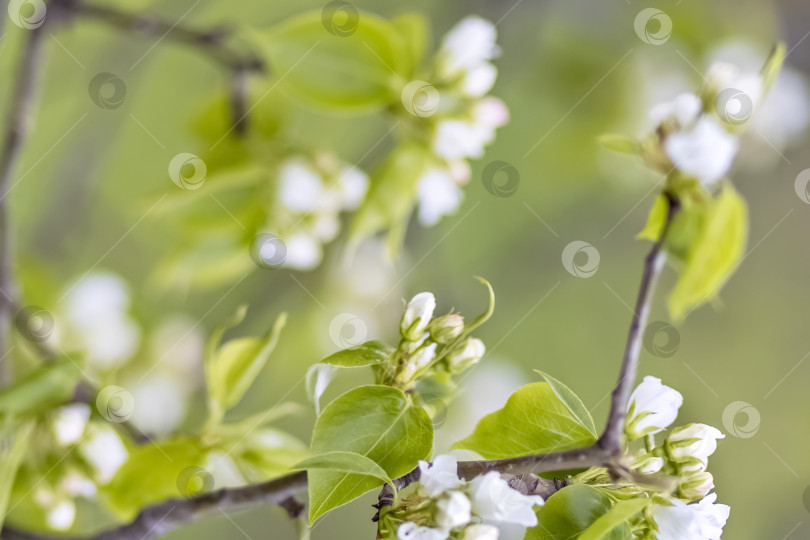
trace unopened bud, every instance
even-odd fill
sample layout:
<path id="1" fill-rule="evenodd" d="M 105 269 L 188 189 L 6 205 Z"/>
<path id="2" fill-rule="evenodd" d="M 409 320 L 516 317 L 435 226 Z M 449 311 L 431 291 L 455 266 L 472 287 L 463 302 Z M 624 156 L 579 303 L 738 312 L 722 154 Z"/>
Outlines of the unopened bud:
<path id="1" fill-rule="evenodd" d="M 701 499 L 710 493 L 714 486 L 712 474 L 704 471 L 700 471 L 692 474 L 685 478 L 680 487 L 684 497 L 691 499 Z"/>
<path id="2" fill-rule="evenodd" d="M 482 341 L 476 338 L 471 338 L 466 341 L 464 348 L 457 352 L 450 355 L 448 359 L 450 370 L 454 373 L 460 373 L 478 362 L 482 358 L 485 353 L 485 346 Z"/>
<path id="3" fill-rule="evenodd" d="M 417 341 L 421 339 L 429 324 L 436 306 L 435 296 L 427 291 L 416 295 L 410 300 L 402 317 L 400 324 L 400 332 L 403 338 L 410 341 Z"/>
<path id="4" fill-rule="evenodd" d="M 437 342 L 441 344 L 449 344 L 460 336 L 464 328 L 464 321 L 462 316 L 455 314 L 452 314 L 434 319 L 429 326 L 429 332 L 431 337 Z"/>

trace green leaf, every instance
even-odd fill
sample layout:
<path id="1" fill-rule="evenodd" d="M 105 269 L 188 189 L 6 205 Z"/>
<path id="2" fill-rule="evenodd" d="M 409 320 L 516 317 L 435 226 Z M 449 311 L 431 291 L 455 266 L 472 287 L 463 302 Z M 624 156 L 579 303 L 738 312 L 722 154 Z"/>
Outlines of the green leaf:
<path id="1" fill-rule="evenodd" d="M 538 518 L 538 526 L 527 530 L 524 540 L 572 540 L 577 538 L 611 508 L 611 501 L 607 496 L 595 488 L 584 484 L 576 484 L 564 488 L 551 496 L 537 512 Z M 611 540 L 629 540 L 633 537 L 628 525 L 624 524 L 616 528 L 603 538 Z"/>
<path id="2" fill-rule="evenodd" d="M 13 437 L 13 442 L 9 446 L 5 440 L 1 446 L 3 450 L 0 453 L 0 527 L 1 529 L 6 517 L 12 490 L 19 469 L 23 458 L 29 450 L 29 444 L 34 425 L 34 421 L 28 421 L 15 429 L 13 433 L 5 435 L 4 438 L 9 437 Z"/>
<path id="3" fill-rule="evenodd" d="M 428 36 L 428 31 L 425 18 L 421 14 L 415 13 L 407 13 L 395 17 L 391 19 L 391 23 L 399 32 L 409 50 L 414 68 L 417 68 L 423 56 Z"/>
<path id="4" fill-rule="evenodd" d="M 306 445 L 295 437 L 290 434 L 280 430 L 271 428 L 257 428 L 256 423 L 247 433 L 232 433 L 230 437 L 220 443 L 219 448 L 233 457 L 235 463 L 248 482 L 254 483 L 268 480 L 289 473 L 294 465 L 304 459 L 309 455 Z"/>
<path id="5" fill-rule="evenodd" d="M 713 298 L 735 269 L 743 254 L 747 240 L 747 210 L 745 202 L 730 184 L 726 184 L 715 198 L 710 202 L 701 226 L 685 256 L 678 280 L 669 298 L 669 309 L 673 318 L 678 319 L 682 318 L 686 312 Z"/>
<path id="6" fill-rule="evenodd" d="M 592 427 L 587 427 L 571 411 L 568 406 L 559 398 L 550 384 L 538 382 L 523 386 L 510 396 L 504 408 L 488 415 L 479 422 L 471 436 L 454 444 L 453 448 L 473 450 L 487 459 L 502 459 L 520 456 L 561 451 L 583 447 L 593 443 L 596 438 L 592 431 Z"/>
<path id="7" fill-rule="evenodd" d="M 665 196 L 659 194 L 656 199 L 648 217 L 647 223 L 644 228 L 636 237 L 640 239 L 646 239 L 654 241 L 658 241 L 661 235 L 662 230 L 666 220 L 668 211 L 668 203 Z"/>
<path id="8" fill-rule="evenodd" d="M 619 527 L 623 525 L 627 525 L 628 520 L 646 508 L 651 503 L 651 499 L 645 498 L 637 498 L 635 499 L 622 500 L 618 502 L 606 513 L 601 516 L 596 520 L 579 536 L 579 540 L 600 540 L 611 537 L 609 535 Z"/>
<path id="9" fill-rule="evenodd" d="M 782 68 L 786 55 L 786 48 L 785 43 L 780 42 L 775 45 L 773 50 L 763 66 L 760 73 L 763 81 L 764 94 L 767 94 L 776 80 Z"/>
<path id="10" fill-rule="evenodd" d="M 360 367 L 377 365 L 385 363 L 389 358 L 393 351 L 393 349 L 378 341 L 368 341 L 355 348 L 344 349 L 335 353 L 324 359 L 320 363 L 328 364 L 343 367 Z"/>
<path id="11" fill-rule="evenodd" d="M 195 475 L 204 482 L 206 473 L 202 469 L 207 456 L 196 440 L 186 437 L 181 437 L 152 444 L 141 445 L 133 448 L 127 461 L 121 467 L 108 485 L 104 487 L 105 499 L 121 518 L 132 519 L 143 507 L 159 501 L 189 495 L 188 480 Z"/>
<path id="12" fill-rule="evenodd" d="M 393 229 L 394 239 L 401 241 L 405 226 L 414 206 L 418 181 L 430 163 L 431 156 L 426 149 L 414 143 L 402 143 L 388 155 L 382 165 L 372 176 L 372 182 L 365 200 L 355 214 L 351 229 L 350 239 L 353 250 L 365 238 L 384 229 Z M 395 253 L 399 242 L 393 242 L 389 250 Z"/>
<path id="13" fill-rule="evenodd" d="M 641 153 L 641 144 L 635 139 L 619 134 L 606 134 L 598 137 L 599 144 L 608 149 L 618 152 L 627 154 L 638 155 Z"/>
<path id="14" fill-rule="evenodd" d="M 41 366 L 28 375 L 15 382 L 10 386 L 0 390 L 0 413 L 17 415 L 30 413 L 68 402 L 73 395 L 76 385 L 81 378 L 81 371 L 79 366 L 71 359 L 65 356 L 57 359 L 51 364 Z"/>
<path id="15" fill-rule="evenodd" d="M 359 387 L 338 397 L 325 408 L 315 424 L 310 451 L 315 455 L 339 451 L 360 454 L 376 464 L 391 478 L 397 478 L 413 470 L 420 459 L 427 459 L 432 449 L 432 425 L 429 417 L 423 409 L 414 407 L 408 397 L 400 389 L 376 385 Z M 310 524 L 329 511 L 344 504 L 381 485 L 379 480 L 368 475 L 326 470 L 313 470 L 308 474 L 309 494 L 309 518 Z"/>
<path id="16" fill-rule="evenodd" d="M 580 423 L 590 431 L 594 438 L 598 437 L 595 425 L 591 415 L 587 408 L 580 399 L 571 389 L 561 382 L 546 373 L 536 369 L 535 372 L 542 376 L 546 381 L 559 399 L 566 405 L 571 413 Z"/>
<path id="17" fill-rule="evenodd" d="M 214 418 L 239 402 L 264 366 L 277 343 L 282 329 L 286 321 L 286 313 L 278 317 L 271 330 L 262 338 L 245 337 L 231 340 L 215 350 L 216 342 L 209 340 L 206 367 L 206 380 Z M 212 336 L 212 340 L 223 335 L 225 327 L 219 327 Z M 244 311 L 240 310 L 232 321 L 239 322 L 244 316 Z"/>
<path id="18" fill-rule="evenodd" d="M 308 104 L 331 109 L 354 110 L 366 110 L 383 107 L 400 99 L 395 89 L 400 86 L 399 79 L 410 77 L 413 69 L 413 58 L 402 35 L 393 24 L 367 12 L 355 13 L 357 17 L 348 12 L 348 20 L 344 21 L 344 35 L 336 35 L 328 30 L 321 11 L 314 11 L 288 20 L 262 33 L 258 41 L 274 73 L 278 74 L 278 86 L 287 94 Z"/>
<path id="19" fill-rule="evenodd" d="M 370 476 L 381 480 L 386 483 L 393 485 L 392 481 L 385 471 L 376 463 L 367 457 L 354 452 L 334 451 L 313 456 L 304 460 L 293 466 L 293 469 L 302 470 L 323 470 L 354 474 L 365 476 Z"/>

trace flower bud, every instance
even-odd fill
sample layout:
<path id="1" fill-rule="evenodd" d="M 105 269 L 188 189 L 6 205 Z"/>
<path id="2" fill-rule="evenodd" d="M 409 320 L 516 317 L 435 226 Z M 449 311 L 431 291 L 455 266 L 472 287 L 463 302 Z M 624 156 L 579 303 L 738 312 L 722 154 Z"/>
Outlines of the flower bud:
<path id="1" fill-rule="evenodd" d="M 648 456 L 641 459 L 634 467 L 637 471 L 643 474 L 654 474 L 660 471 L 664 464 L 663 458 L 654 456 Z"/>
<path id="2" fill-rule="evenodd" d="M 434 319 L 429 326 L 430 336 L 437 342 L 441 344 L 449 344 L 462 334 L 464 327 L 464 321 L 462 316 L 455 314 L 451 314 Z"/>
<path id="3" fill-rule="evenodd" d="M 681 470 L 705 470 L 709 457 L 717 448 L 717 440 L 725 437 L 718 429 L 704 424 L 696 423 L 677 428 L 672 431 L 666 441 L 667 452 L 672 460 L 682 464 Z"/>
<path id="4" fill-rule="evenodd" d="M 662 384 L 660 379 L 648 375 L 631 395 L 626 432 L 629 439 L 634 440 L 649 434 L 656 433 L 668 427 L 677 417 L 678 410 L 683 402 L 683 397 L 679 392 Z"/>
<path id="5" fill-rule="evenodd" d="M 450 529 L 464 526 L 470 521 L 471 515 L 471 504 L 467 496 L 458 491 L 450 491 L 443 494 L 437 503 L 436 522 L 441 528 Z"/>
<path id="6" fill-rule="evenodd" d="M 482 358 L 485 353 L 486 348 L 482 341 L 476 338 L 471 338 L 466 341 L 463 349 L 450 355 L 448 361 L 450 367 L 450 371 L 454 373 L 460 373 L 478 362 Z"/>
<path id="7" fill-rule="evenodd" d="M 465 528 L 463 533 L 462 540 L 498 540 L 499 536 L 499 529 L 493 525 L 483 524 L 474 524 Z"/>
<path id="8" fill-rule="evenodd" d="M 437 346 L 436 342 L 421 346 L 415 351 L 407 357 L 405 364 L 395 378 L 398 383 L 405 384 L 411 381 L 419 371 L 429 366 L 435 357 L 435 353 Z"/>
<path id="9" fill-rule="evenodd" d="M 423 292 L 414 296 L 408 304 L 400 322 L 400 332 L 403 338 L 410 341 L 417 341 L 421 339 L 432 317 L 436 304 L 435 298 L 433 294 L 428 292 Z"/>
<path id="10" fill-rule="evenodd" d="M 700 471 L 692 474 L 685 478 L 680 487 L 683 496 L 690 499 L 701 499 L 710 493 L 714 486 L 712 474 L 704 471 Z"/>

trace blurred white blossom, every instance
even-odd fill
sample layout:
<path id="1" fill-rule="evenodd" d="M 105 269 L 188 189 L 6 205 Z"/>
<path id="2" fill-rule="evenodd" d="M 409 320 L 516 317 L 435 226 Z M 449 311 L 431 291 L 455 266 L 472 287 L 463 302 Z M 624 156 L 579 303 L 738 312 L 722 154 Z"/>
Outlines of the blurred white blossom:
<path id="1" fill-rule="evenodd" d="M 468 16 L 451 29 L 444 37 L 438 55 L 438 64 L 440 72 L 446 77 L 457 75 L 462 75 L 498 56 L 500 51 L 496 43 L 497 34 L 494 24 L 478 16 Z"/>
<path id="2" fill-rule="evenodd" d="M 470 482 L 470 495 L 473 513 L 484 519 L 497 522 L 518 524 L 527 527 L 537 526 L 537 517 L 532 507 L 545 504 L 541 496 L 533 495 L 524 495 L 508 485 L 498 472 L 491 471 L 483 475 L 477 477 Z"/>
<path id="3" fill-rule="evenodd" d="M 463 533 L 462 540 L 499 540 L 499 529 L 493 525 L 485 524 L 472 524 L 465 528 Z"/>
<path id="4" fill-rule="evenodd" d="M 111 427 L 95 424 L 88 427 L 89 435 L 79 446 L 79 450 L 84 459 L 96 470 L 96 479 L 100 485 L 108 483 L 121 466 L 127 461 L 129 453 L 119 437 Z"/>
<path id="5" fill-rule="evenodd" d="M 61 407 L 54 412 L 53 425 L 57 443 L 64 446 L 78 442 L 84 434 L 87 423 L 90 417 L 90 407 L 86 404 L 78 403 Z"/>
<path id="6" fill-rule="evenodd" d="M 449 532 L 445 530 L 419 526 L 412 522 L 404 522 L 397 528 L 397 536 L 399 540 L 447 540 L 449 537 Z"/>
<path id="7" fill-rule="evenodd" d="M 671 500 L 671 506 L 653 505 L 652 510 L 652 516 L 658 528 L 657 534 L 658 540 L 719 540 L 721 536 L 730 512 L 729 506 L 722 504 L 715 504 L 717 494 L 712 494 L 702 499 L 699 503 L 687 504 L 678 500 Z"/>
<path id="8" fill-rule="evenodd" d="M 422 487 L 431 497 L 435 497 L 446 491 L 454 490 L 463 485 L 463 481 L 458 478 L 457 471 L 457 459 L 451 455 L 440 455 L 435 457 L 432 463 L 424 461 L 419 461 L 418 466 L 420 473 L 420 483 Z"/>
<path id="9" fill-rule="evenodd" d="M 134 400 L 134 405 L 131 420 L 140 430 L 146 433 L 158 435 L 167 435 L 176 429 L 185 417 L 187 409 L 187 401 L 189 397 L 184 387 L 174 378 L 158 373 L 150 373 L 147 377 L 137 381 L 127 387 Z"/>
<path id="10" fill-rule="evenodd" d="M 471 505 L 470 501 L 466 495 L 459 491 L 447 491 L 441 496 L 437 502 L 436 522 L 441 528 L 450 529 L 464 526 L 471 520 Z"/>

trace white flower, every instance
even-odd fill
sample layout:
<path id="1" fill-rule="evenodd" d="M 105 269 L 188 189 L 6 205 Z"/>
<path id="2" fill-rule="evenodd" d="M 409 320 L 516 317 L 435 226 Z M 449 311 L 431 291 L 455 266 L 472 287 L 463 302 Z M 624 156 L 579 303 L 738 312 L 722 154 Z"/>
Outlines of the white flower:
<path id="1" fill-rule="evenodd" d="M 409 359 L 409 360 L 415 367 L 417 371 L 427 367 L 435 357 L 435 352 L 437 347 L 437 343 L 432 343 L 430 344 L 419 348 Z"/>
<path id="2" fill-rule="evenodd" d="M 301 232 L 292 235 L 284 240 L 286 248 L 286 257 L 283 262 L 285 266 L 300 270 L 310 270 L 316 267 L 320 262 L 323 256 L 321 243 L 312 234 Z"/>
<path id="3" fill-rule="evenodd" d="M 174 378 L 158 374 L 153 374 L 146 378 L 142 378 L 137 382 L 129 386 L 135 405 L 132 411 L 132 422 L 145 433 L 164 435 L 173 431 L 184 420 L 187 410 L 186 393 L 180 382 Z"/>
<path id="4" fill-rule="evenodd" d="M 678 500 L 671 500 L 673 506 L 663 506 L 653 505 L 652 514 L 658 528 L 657 536 L 658 540 L 718 540 L 722 537 L 723 528 L 728 518 L 730 511 L 729 505 L 715 504 L 716 494 L 711 494 L 703 499 L 698 503 L 688 505 Z"/>
<path id="5" fill-rule="evenodd" d="M 463 158 L 478 158 L 483 155 L 484 147 L 492 138 L 492 128 L 488 129 L 473 122 L 455 119 L 448 119 L 438 122 L 435 133 L 432 147 L 435 154 L 447 160 L 451 160 Z"/>
<path id="6" fill-rule="evenodd" d="M 476 16 L 469 16 L 461 21 L 447 33 L 443 40 L 439 53 L 440 76 L 449 77 L 461 73 L 490 60 L 499 54 L 499 49 L 495 43 L 497 35 L 495 27 L 491 22 Z"/>
<path id="7" fill-rule="evenodd" d="M 52 529 L 60 531 L 64 531 L 70 528 L 74 523 L 76 516 L 76 507 L 72 500 L 61 500 L 48 510 L 46 518 L 48 526 Z"/>
<path id="8" fill-rule="evenodd" d="M 709 494 L 714 488 L 713 477 L 710 473 L 703 471 L 699 471 L 691 474 L 682 481 L 680 487 L 683 494 L 686 498 L 693 499 L 701 499 Z"/>
<path id="9" fill-rule="evenodd" d="M 472 338 L 467 340 L 464 348 L 460 351 L 449 356 L 448 361 L 453 372 L 459 372 L 464 370 L 480 361 L 485 354 L 486 348 L 482 341 L 476 338 Z"/>
<path id="10" fill-rule="evenodd" d="M 322 179 L 319 173 L 303 160 L 298 158 L 287 160 L 279 169 L 279 197 L 282 204 L 293 211 L 308 212 L 314 209 L 318 205 L 323 190 Z"/>
<path id="11" fill-rule="evenodd" d="M 55 411 L 53 428 L 59 445 L 67 445 L 75 443 L 83 436 L 90 415 L 90 409 L 88 405 L 84 404 L 72 404 L 60 408 Z"/>
<path id="12" fill-rule="evenodd" d="M 653 474 L 659 472 L 662 468 L 664 464 L 663 458 L 654 456 L 650 456 L 640 461 L 635 467 L 637 471 L 643 474 Z"/>
<path id="13" fill-rule="evenodd" d="M 492 88 L 497 78 L 497 69 L 494 65 L 485 62 L 470 68 L 463 77 L 461 84 L 461 89 L 464 94 L 470 97 L 481 97 L 488 93 Z"/>
<path id="14" fill-rule="evenodd" d="M 783 149 L 797 144 L 801 144 L 810 121 L 810 87 L 801 72 L 784 66 L 769 92 L 768 98 L 764 100 L 760 109 L 754 119 L 754 126 L 768 141 L 778 148 Z"/>
<path id="15" fill-rule="evenodd" d="M 703 184 L 709 186 L 713 184 L 727 173 L 730 168 L 739 146 L 738 139 L 727 131 L 715 117 L 703 115 L 694 126 L 686 130 L 671 133 L 664 142 L 664 148 L 667 155 L 679 170 L 698 179 Z"/>
<path id="16" fill-rule="evenodd" d="M 399 540 L 447 540 L 449 536 L 449 532 L 445 530 L 419 526 L 412 522 L 404 522 L 397 528 L 397 536 Z"/>
<path id="17" fill-rule="evenodd" d="M 419 461 L 418 466 L 420 472 L 420 476 L 419 480 L 422 487 L 430 497 L 436 497 L 446 491 L 454 490 L 460 487 L 464 483 L 459 478 L 457 474 L 457 459 L 451 455 L 440 455 L 435 457 L 432 463 L 424 461 Z"/>
<path id="18" fill-rule="evenodd" d="M 637 439 L 647 434 L 656 433 L 666 428 L 676 419 L 678 411 L 683 402 L 683 397 L 679 392 L 662 384 L 660 379 L 650 376 L 646 376 L 643 381 L 633 392 L 630 399 L 630 412 L 626 429 L 631 439 Z"/>
<path id="19" fill-rule="evenodd" d="M 657 126 L 663 123 L 670 122 L 674 123 L 679 128 L 684 128 L 692 125 L 697 119 L 701 112 L 703 106 L 700 98 L 695 93 L 681 93 L 672 101 L 659 104 L 653 107 L 649 112 L 649 116 L 653 123 Z"/>
<path id="20" fill-rule="evenodd" d="M 477 124 L 491 128 L 496 128 L 505 125 L 509 120 L 509 110 L 503 101 L 495 97 L 488 97 L 479 101 L 473 106 L 472 113 L 474 119 Z M 491 137 L 494 137 L 494 131 Z"/>
<path id="21" fill-rule="evenodd" d="M 477 477 L 471 481 L 469 488 L 473 513 L 486 520 L 507 523 L 513 523 L 527 527 L 537 526 L 537 518 L 532 506 L 545 504 L 542 497 L 535 495 L 527 496 L 512 488 L 503 480 L 498 472 L 492 471 Z"/>
<path id="22" fill-rule="evenodd" d="M 367 173 L 356 167 L 347 167 L 340 172 L 340 186 L 342 197 L 342 207 L 346 210 L 352 210 L 358 207 L 363 200 L 369 187 L 369 179 Z"/>
<path id="23" fill-rule="evenodd" d="M 462 540 L 498 540 L 499 536 L 499 529 L 494 526 L 486 524 L 474 524 L 465 528 L 463 533 Z"/>
<path id="24" fill-rule="evenodd" d="M 429 168 L 420 178 L 417 185 L 417 191 L 419 202 L 419 221 L 425 226 L 431 226 L 436 224 L 442 216 L 454 213 L 460 204 L 463 197 L 463 192 L 447 171 L 435 168 Z"/>
<path id="25" fill-rule="evenodd" d="M 431 319 L 436 306 L 436 301 L 434 295 L 429 292 L 423 292 L 414 296 L 407 305 L 400 323 L 400 332 L 402 336 L 410 341 L 417 341 L 423 337 L 429 323 Z"/>
<path id="26" fill-rule="evenodd" d="M 79 496 L 88 497 L 92 497 L 96 495 L 97 491 L 97 487 L 91 480 L 75 469 L 70 469 L 60 480 L 60 487 L 67 493 L 75 497 Z"/>
<path id="27" fill-rule="evenodd" d="M 718 429 L 704 424 L 696 423 L 677 428 L 671 432 L 667 439 L 666 446 L 669 454 L 673 461 L 682 462 L 681 470 L 705 470 L 708 461 L 708 457 L 714 453 L 717 447 L 717 440 L 726 437 Z"/>
<path id="28" fill-rule="evenodd" d="M 458 491 L 449 491 L 442 495 L 437 503 L 436 522 L 441 528 L 450 529 L 464 526 L 471 520 L 471 504 L 466 495 Z"/>
<path id="29" fill-rule="evenodd" d="M 118 435 L 110 428 L 98 426 L 91 433 L 89 437 L 79 446 L 81 454 L 96 470 L 96 476 L 99 483 L 104 484 L 110 481 L 117 471 L 128 459 L 128 452 Z"/>
<path id="30" fill-rule="evenodd" d="M 708 86 L 715 92 L 720 93 L 726 90 L 731 89 L 738 90 L 744 93 L 743 99 L 752 107 L 756 107 L 760 102 L 763 96 L 763 79 L 756 73 L 743 73 L 736 65 L 725 62 L 716 62 L 710 66 L 706 76 Z M 734 115 L 734 111 L 726 111 Z M 722 110 L 717 113 L 722 115 Z M 741 105 L 747 105 L 743 103 L 738 103 Z"/>

